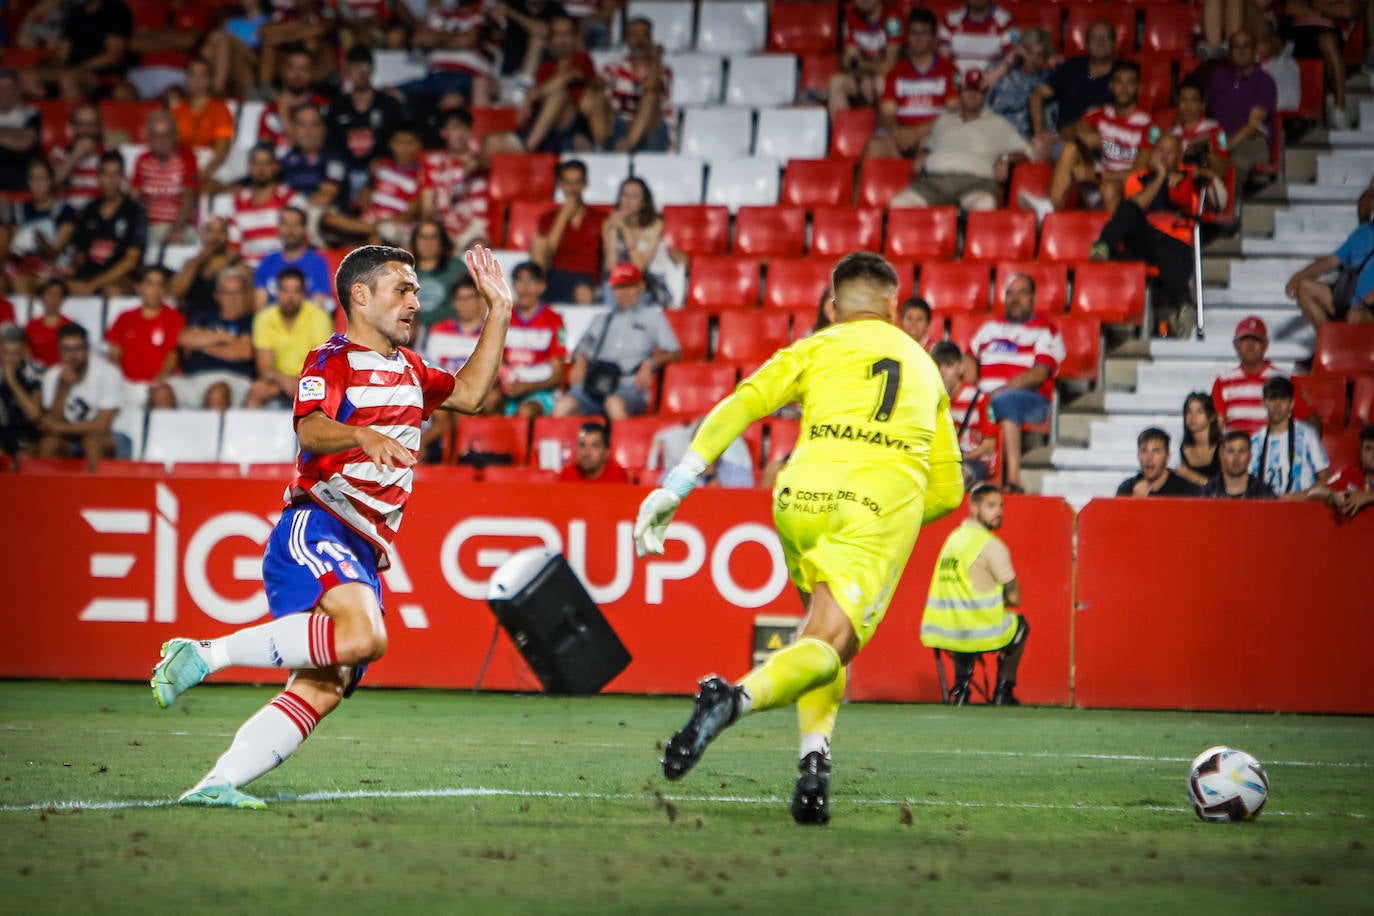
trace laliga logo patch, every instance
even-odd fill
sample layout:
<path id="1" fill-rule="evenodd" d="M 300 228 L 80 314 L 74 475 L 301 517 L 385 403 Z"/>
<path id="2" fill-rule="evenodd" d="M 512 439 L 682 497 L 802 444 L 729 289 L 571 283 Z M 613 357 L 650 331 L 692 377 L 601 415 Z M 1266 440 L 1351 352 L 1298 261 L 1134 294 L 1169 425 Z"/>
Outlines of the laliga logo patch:
<path id="1" fill-rule="evenodd" d="M 297 400 L 304 401 L 323 400 L 325 396 L 325 382 L 321 377 L 301 377 L 299 382 Z"/>

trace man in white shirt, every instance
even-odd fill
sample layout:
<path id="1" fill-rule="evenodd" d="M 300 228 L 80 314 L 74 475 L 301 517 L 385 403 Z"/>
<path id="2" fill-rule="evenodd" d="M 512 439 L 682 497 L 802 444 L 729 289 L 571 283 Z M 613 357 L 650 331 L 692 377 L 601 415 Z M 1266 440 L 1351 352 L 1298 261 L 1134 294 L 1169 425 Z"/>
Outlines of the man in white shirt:
<path id="1" fill-rule="evenodd" d="M 49 458 L 85 457 L 93 469 L 97 460 L 114 455 L 114 442 L 111 427 L 122 400 L 124 383 L 118 367 L 101 358 L 91 359 L 87 332 L 82 325 L 68 324 L 58 331 L 59 362 L 45 372 L 42 382 L 42 405 L 44 413 L 39 421 L 40 438 L 37 449 L 38 456 Z"/>

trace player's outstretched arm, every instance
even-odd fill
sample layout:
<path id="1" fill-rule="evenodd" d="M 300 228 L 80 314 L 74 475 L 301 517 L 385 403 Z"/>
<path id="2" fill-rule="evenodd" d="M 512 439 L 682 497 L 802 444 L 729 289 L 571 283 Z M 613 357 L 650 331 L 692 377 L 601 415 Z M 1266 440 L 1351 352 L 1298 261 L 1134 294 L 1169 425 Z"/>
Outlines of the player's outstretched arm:
<path id="1" fill-rule="evenodd" d="M 416 459 L 409 449 L 397 440 L 366 427 L 351 426 L 329 418 L 324 412 L 317 410 L 301 419 L 297 424 L 297 434 L 302 451 L 315 454 L 333 454 L 354 448 L 360 448 L 378 468 L 410 467 L 416 464 Z"/>
<path id="2" fill-rule="evenodd" d="M 502 360 L 506 336 L 513 308 L 513 297 L 499 265 L 489 249 L 477 244 L 465 254 L 465 261 L 479 293 L 487 304 L 488 314 L 481 334 L 471 357 L 455 375 L 455 389 L 442 406 L 465 413 L 475 413 L 480 410 L 497 377 Z"/>

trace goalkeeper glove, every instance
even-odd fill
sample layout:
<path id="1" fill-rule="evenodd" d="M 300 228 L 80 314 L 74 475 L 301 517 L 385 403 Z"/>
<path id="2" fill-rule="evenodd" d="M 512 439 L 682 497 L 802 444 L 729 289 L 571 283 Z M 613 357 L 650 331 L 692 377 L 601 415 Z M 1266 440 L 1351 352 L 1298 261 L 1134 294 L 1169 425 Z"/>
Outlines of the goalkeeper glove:
<path id="1" fill-rule="evenodd" d="M 641 504 L 636 521 L 633 534 L 638 557 L 663 554 L 666 530 L 682 500 L 693 490 L 697 479 L 706 468 L 706 461 L 690 450 L 679 463 L 664 477 L 663 486 L 652 491 Z"/>

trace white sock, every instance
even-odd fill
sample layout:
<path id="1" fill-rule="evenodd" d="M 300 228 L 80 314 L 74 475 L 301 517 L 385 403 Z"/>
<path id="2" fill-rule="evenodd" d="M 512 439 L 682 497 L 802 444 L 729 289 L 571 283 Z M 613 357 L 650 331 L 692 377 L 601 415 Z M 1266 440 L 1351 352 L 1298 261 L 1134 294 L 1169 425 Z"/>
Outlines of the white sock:
<path id="1" fill-rule="evenodd" d="M 804 760 L 811 752 L 820 752 L 823 758 L 830 759 L 830 741 L 823 733 L 810 733 L 802 736 L 800 744 L 800 758 Z"/>
<path id="2" fill-rule="evenodd" d="M 195 788 L 214 785 L 228 785 L 238 788 L 261 776 L 286 760 L 311 733 L 320 720 L 320 714 L 294 693 L 283 691 L 270 703 L 260 710 L 240 727 L 230 747 Z"/>
<path id="3" fill-rule="evenodd" d="M 294 669 L 331 667 L 337 664 L 334 643 L 334 621 L 327 615 L 318 613 L 294 614 L 263 624 L 238 631 L 222 638 L 201 643 L 201 654 L 212 674 L 229 666 Z"/>
<path id="4" fill-rule="evenodd" d="M 748 688 L 742 688 L 739 696 L 738 707 L 738 717 L 741 718 L 750 713 L 753 707 L 753 697 Z"/>

